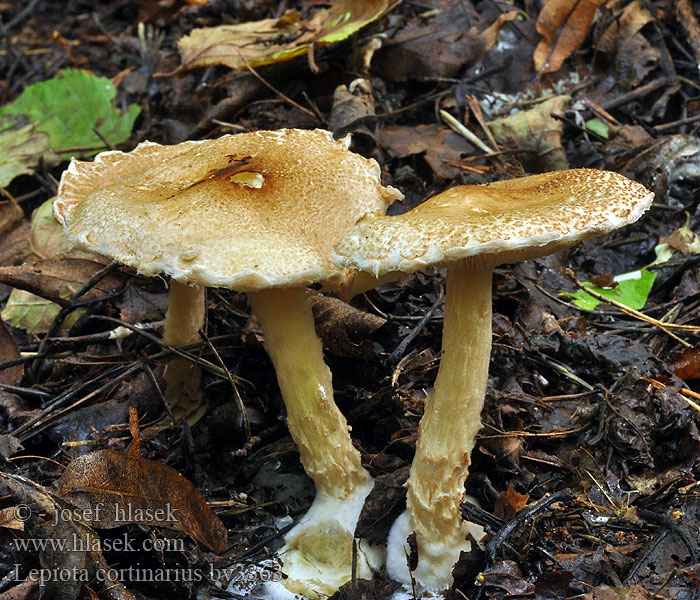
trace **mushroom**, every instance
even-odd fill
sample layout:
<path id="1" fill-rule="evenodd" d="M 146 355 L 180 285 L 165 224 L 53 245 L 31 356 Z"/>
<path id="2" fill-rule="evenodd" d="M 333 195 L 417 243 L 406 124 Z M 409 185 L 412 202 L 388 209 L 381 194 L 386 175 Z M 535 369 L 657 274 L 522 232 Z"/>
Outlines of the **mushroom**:
<path id="1" fill-rule="evenodd" d="M 482 185 L 453 187 L 399 216 L 367 215 L 351 228 L 333 250 L 332 257 L 336 265 L 363 270 L 378 278 L 394 272 L 413 272 L 431 265 L 447 266 L 441 363 L 432 392 L 426 400 L 407 487 L 407 508 L 392 527 L 388 541 L 387 571 L 394 579 L 409 584 L 412 575 L 424 590 L 435 593 L 451 586 L 453 568 L 462 551 L 469 551 L 468 528 L 459 513 L 487 386 L 491 341 L 491 293 L 493 268 L 501 264 L 539 257 L 563 250 L 581 240 L 600 235 L 636 221 L 650 205 L 654 195 L 641 185 L 615 173 L 585 169 L 573 169 Z M 415 531 L 418 551 L 417 568 L 410 574 L 407 564 L 407 537 Z"/>
<path id="2" fill-rule="evenodd" d="M 288 129 L 237 134 L 202 142 L 187 142 L 171 147 L 145 142 L 129 153 L 110 152 L 99 155 L 93 163 L 73 162 L 63 177 L 53 211 L 70 239 L 87 249 L 112 257 L 146 275 L 166 274 L 171 277 L 171 293 L 164 338 L 182 343 L 190 340 L 203 323 L 203 286 L 221 286 L 245 292 L 265 334 L 265 346 L 273 362 L 286 409 L 288 428 L 299 450 L 303 466 L 316 485 L 317 496 L 308 513 L 286 537 L 283 551 L 285 583 L 292 591 L 310 595 L 329 594 L 351 577 L 353 531 L 373 480 L 361 464 L 359 452 L 353 447 L 347 422 L 334 403 L 330 371 L 323 360 L 322 345 L 315 332 L 307 285 L 312 283 L 341 284 L 347 274 L 330 263 L 330 248 L 357 219 L 369 211 L 382 211 L 402 194 L 393 188 L 381 186 L 379 164 L 348 151 L 349 138 L 335 142 L 329 132 Z M 357 572 L 366 577 L 383 562 L 383 552 L 362 543 Z"/>

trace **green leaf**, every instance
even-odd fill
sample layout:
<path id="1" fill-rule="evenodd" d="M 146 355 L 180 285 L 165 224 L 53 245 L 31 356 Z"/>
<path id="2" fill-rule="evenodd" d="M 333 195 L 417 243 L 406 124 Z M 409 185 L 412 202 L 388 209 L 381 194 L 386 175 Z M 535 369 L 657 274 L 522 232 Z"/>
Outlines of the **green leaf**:
<path id="1" fill-rule="evenodd" d="M 596 117 L 586 121 L 585 125 L 588 130 L 598 135 L 603 138 L 607 139 L 610 127 L 605 122 L 600 119 Z"/>
<path id="2" fill-rule="evenodd" d="M 594 285 L 589 282 L 584 282 L 585 286 L 606 297 L 614 300 L 634 310 L 641 310 L 646 303 L 657 273 L 643 269 L 617 276 L 613 279 L 619 283 L 615 288 L 602 288 Z M 574 293 L 566 292 L 561 292 L 560 295 L 573 298 L 573 303 L 581 309 L 593 310 L 602 302 L 582 290 L 578 290 Z"/>
<path id="3" fill-rule="evenodd" d="M 36 130 L 48 134 L 50 148 L 64 158 L 91 156 L 107 148 L 107 144 L 117 145 L 126 141 L 130 136 L 133 124 L 140 111 L 137 105 L 131 104 L 124 113 L 112 105 L 117 91 L 108 78 L 96 76 L 86 71 L 69 68 L 50 80 L 28 86 L 13 103 L 0 108 L 0 116 L 13 116 L 36 125 Z"/>

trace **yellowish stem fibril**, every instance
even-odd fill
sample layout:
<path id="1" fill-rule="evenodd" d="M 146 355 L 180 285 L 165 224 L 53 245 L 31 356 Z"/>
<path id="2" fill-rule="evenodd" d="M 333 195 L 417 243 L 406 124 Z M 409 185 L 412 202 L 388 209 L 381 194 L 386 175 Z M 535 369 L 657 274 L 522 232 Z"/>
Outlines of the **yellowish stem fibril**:
<path id="1" fill-rule="evenodd" d="M 413 575 L 424 590 L 437 591 L 449 588 L 452 583 L 452 571 L 461 551 L 468 551 L 471 545 L 465 540 L 468 529 L 460 514 L 460 504 L 464 497 L 464 486 L 477 433 L 481 427 L 480 416 L 487 387 L 491 342 L 491 298 L 492 270 L 456 269 L 452 268 L 447 273 L 441 362 L 433 391 L 425 402 L 424 414 L 420 423 L 416 452 L 408 480 L 407 509 L 392 530 L 389 541 L 388 570 L 393 577 L 406 583 L 410 581 L 404 550 L 406 535 L 415 532 L 418 549 L 418 565 Z"/>
<path id="2" fill-rule="evenodd" d="M 172 346 L 182 346 L 201 341 L 198 331 L 204 327 L 206 313 L 205 298 L 205 288 L 201 286 L 191 286 L 171 279 L 170 285 L 169 302 L 164 328 L 163 341 Z M 200 390 L 201 368 L 182 357 L 170 361 L 166 367 L 165 374 L 166 385 L 165 398 L 175 418 L 190 417 L 200 409 Z"/>
<path id="3" fill-rule="evenodd" d="M 266 348 L 273 362 L 287 413 L 288 428 L 298 448 L 303 466 L 316 485 L 316 499 L 308 512 L 285 538 L 286 545 L 281 554 L 285 576 L 284 586 L 295 593 L 314 598 L 327 597 L 352 577 L 352 543 L 355 527 L 365 499 L 372 486 L 372 478 L 362 466 L 359 453 L 352 443 L 346 420 L 334 402 L 331 373 L 324 361 L 321 341 L 317 336 L 307 289 L 296 288 L 264 290 L 248 293 L 249 300 L 263 330 Z M 368 577 L 383 563 L 383 553 L 362 543 L 357 560 L 358 577 Z"/>

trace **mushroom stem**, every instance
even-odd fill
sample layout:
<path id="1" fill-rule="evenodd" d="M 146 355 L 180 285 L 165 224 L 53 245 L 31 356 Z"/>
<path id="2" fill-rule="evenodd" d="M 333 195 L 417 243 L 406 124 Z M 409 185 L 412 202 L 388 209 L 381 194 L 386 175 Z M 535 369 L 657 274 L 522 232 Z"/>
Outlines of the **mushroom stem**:
<path id="1" fill-rule="evenodd" d="M 286 409 L 289 430 L 300 452 L 302 464 L 320 492 L 336 498 L 344 498 L 369 481 L 369 475 L 362 466 L 359 453 L 352 444 L 346 419 L 334 403 L 331 372 L 324 361 L 321 341 L 316 334 L 313 316 L 307 290 L 300 288 L 278 288 L 248 292 L 249 301 L 265 335 L 265 347 L 273 362 Z"/>
<path id="2" fill-rule="evenodd" d="M 199 330 L 203 328 L 205 321 L 205 288 L 201 286 L 191 286 L 171 279 L 170 285 L 169 302 L 165 323 L 163 337 L 164 342 L 173 346 L 181 346 L 200 341 Z M 165 398 L 175 417 L 190 416 L 200 408 L 200 384 L 201 368 L 186 359 L 178 358 L 169 362 L 164 375 L 166 382 Z"/>
<path id="3" fill-rule="evenodd" d="M 392 577 L 404 582 L 410 582 L 404 549 L 407 535 L 415 531 L 418 548 L 418 564 L 413 576 L 425 590 L 440 591 L 452 585 L 452 570 L 461 552 L 470 550 L 470 543 L 465 540 L 468 530 L 460 515 L 460 504 L 464 497 L 464 485 L 476 436 L 481 426 L 480 416 L 486 393 L 491 344 L 491 303 L 492 269 L 451 268 L 447 273 L 441 362 L 433 391 L 425 402 L 424 415 L 420 423 L 416 452 L 407 485 L 407 509 L 390 533 L 387 566 Z"/>
<path id="4" fill-rule="evenodd" d="M 372 488 L 372 478 L 362 466 L 359 453 L 352 443 L 346 420 L 334 402 L 330 370 L 324 362 L 321 342 L 316 334 L 313 316 L 307 290 L 302 288 L 273 288 L 248 293 L 249 300 L 263 330 L 266 348 L 273 362 L 287 413 L 288 428 L 298 448 L 303 466 L 316 485 L 317 493 L 311 508 L 285 538 L 286 545 L 281 554 L 284 561 L 283 570 L 287 577 L 282 584 L 291 592 L 313 598 L 323 598 L 331 595 L 352 576 L 354 531 L 366 497 Z M 358 577 L 368 578 L 383 562 L 384 552 L 364 542 L 359 545 L 356 564 Z"/>

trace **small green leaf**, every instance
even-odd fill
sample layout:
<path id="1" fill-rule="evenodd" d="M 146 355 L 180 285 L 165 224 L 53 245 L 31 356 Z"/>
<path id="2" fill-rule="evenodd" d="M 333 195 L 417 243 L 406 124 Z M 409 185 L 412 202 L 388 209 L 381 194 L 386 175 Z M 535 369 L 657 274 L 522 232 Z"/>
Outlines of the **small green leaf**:
<path id="1" fill-rule="evenodd" d="M 592 118 L 585 123 L 587 129 L 603 138 L 607 139 L 610 127 L 605 122 L 598 118 Z"/>
<path id="2" fill-rule="evenodd" d="M 23 119 L 36 125 L 36 130 L 48 134 L 50 148 L 64 158 L 69 158 L 74 155 L 85 157 L 107 149 L 107 144 L 116 145 L 124 142 L 129 138 L 133 124 L 140 111 L 137 105 L 131 104 L 124 113 L 112 105 L 117 92 L 110 80 L 79 69 L 69 69 L 61 72 L 54 78 L 28 86 L 13 103 L 0 108 L 0 116 L 12 116 Z"/>
<path id="3" fill-rule="evenodd" d="M 606 297 L 614 300 L 634 310 L 641 310 L 646 303 L 657 273 L 643 269 L 617 276 L 613 279 L 619 283 L 615 288 L 602 288 L 594 285 L 589 282 L 584 282 L 585 286 Z M 561 292 L 560 295 L 573 298 L 573 303 L 581 309 L 593 310 L 602 302 L 582 290 L 578 290 L 574 293 L 566 292 Z"/>

